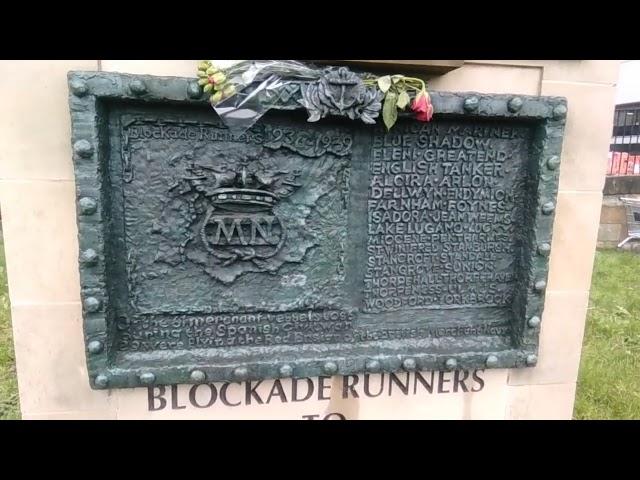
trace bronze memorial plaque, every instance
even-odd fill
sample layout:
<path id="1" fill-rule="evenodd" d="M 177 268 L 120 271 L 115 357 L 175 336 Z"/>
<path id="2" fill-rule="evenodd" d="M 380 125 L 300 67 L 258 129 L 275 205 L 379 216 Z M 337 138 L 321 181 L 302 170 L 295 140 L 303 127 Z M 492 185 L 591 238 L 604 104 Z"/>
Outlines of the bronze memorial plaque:
<path id="1" fill-rule="evenodd" d="M 423 369 L 516 368 L 535 365 L 550 250 L 566 104 L 563 98 L 433 92 L 432 99 L 436 114 L 431 122 L 420 122 L 406 114 L 388 133 L 382 122 L 368 123 L 357 93 L 351 110 L 340 103 L 320 120 L 309 122 L 301 101 L 305 88 L 288 87 L 279 104 L 241 135 L 230 131 L 207 103 L 193 79 L 140 76 L 98 72 L 69 73 L 73 152 L 76 177 L 81 281 L 88 368 L 93 388 L 115 388 L 157 384 L 192 383 Z M 348 98 L 353 84 L 336 82 L 330 67 L 320 87 Z M 340 74 L 358 76 L 343 68 Z"/>

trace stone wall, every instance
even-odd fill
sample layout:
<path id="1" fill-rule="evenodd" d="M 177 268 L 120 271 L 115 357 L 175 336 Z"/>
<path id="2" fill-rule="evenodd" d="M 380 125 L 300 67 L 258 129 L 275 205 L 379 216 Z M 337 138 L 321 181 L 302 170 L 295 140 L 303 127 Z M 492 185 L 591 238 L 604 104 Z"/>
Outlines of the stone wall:
<path id="1" fill-rule="evenodd" d="M 271 395 L 274 382 L 263 382 L 260 403 L 246 385 L 232 384 L 222 401 L 219 389 L 212 404 L 213 390 L 204 384 L 195 391 L 186 386 L 150 391 L 143 389 L 91 391 L 86 372 L 79 285 L 75 186 L 72 161 L 66 75 L 69 70 L 101 70 L 173 76 L 195 76 L 195 61 L 153 61 L 75 60 L 71 61 L 0 61 L 0 193 L 21 406 L 24 419 L 104 418 L 109 419 L 146 418 L 301 418 L 314 415 L 319 419 L 336 412 L 348 419 L 392 418 L 511 419 L 566 419 L 572 414 L 605 173 L 618 68 L 618 61 L 467 61 L 460 67 L 430 81 L 433 90 L 563 96 L 569 101 L 544 314 L 542 320 L 538 366 L 530 369 L 435 373 L 431 390 L 412 384 L 408 395 L 389 388 L 388 379 L 374 374 L 359 382 L 380 395 L 345 396 L 341 377 L 313 379 L 314 392 L 305 402 Z M 31 88 L 33 78 L 39 78 L 38 89 Z"/>
<path id="2" fill-rule="evenodd" d="M 622 197 L 629 198 L 640 198 L 640 176 L 618 176 L 618 177 L 606 177 L 603 193 L 603 198 L 598 235 L 597 248 L 616 248 L 619 243 L 628 236 L 627 216 L 626 208 L 621 200 Z M 640 241 L 631 241 L 620 247 L 624 250 L 640 251 Z"/>

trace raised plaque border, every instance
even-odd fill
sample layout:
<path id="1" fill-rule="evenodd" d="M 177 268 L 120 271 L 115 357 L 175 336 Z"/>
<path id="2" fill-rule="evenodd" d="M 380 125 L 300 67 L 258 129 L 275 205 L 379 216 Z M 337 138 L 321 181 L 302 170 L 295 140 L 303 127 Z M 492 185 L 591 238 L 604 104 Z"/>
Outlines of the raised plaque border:
<path id="1" fill-rule="evenodd" d="M 105 72 L 68 72 L 73 158 L 75 172 L 80 278 L 86 358 L 91 387 L 95 389 L 140 387 L 155 384 L 191 384 L 209 381 L 236 381 L 286 377 L 307 377 L 407 370 L 443 370 L 489 368 L 517 368 L 534 366 L 537 362 L 538 343 L 548 272 L 548 265 L 558 186 L 560 160 L 567 108 L 566 98 L 467 92 L 430 92 L 437 116 L 448 116 L 477 118 L 520 119 L 534 122 L 536 129 L 533 152 L 538 162 L 535 228 L 530 243 L 527 299 L 516 307 L 519 320 L 512 325 L 514 348 L 497 351 L 464 351 L 453 354 L 416 353 L 404 354 L 396 349 L 391 353 L 387 347 L 374 354 L 370 350 L 355 348 L 344 356 L 318 346 L 311 355 L 284 362 L 267 359 L 246 363 L 231 359 L 223 364 L 203 364 L 202 359 L 182 351 L 178 364 L 172 364 L 170 351 L 164 352 L 154 361 L 133 367 L 109 365 L 109 326 L 106 321 L 107 283 L 104 261 L 105 238 L 103 229 L 109 224 L 108 212 L 103 211 L 100 199 L 107 193 L 103 180 L 108 153 L 107 119 L 104 113 L 104 103 L 109 101 L 178 104 L 208 104 L 194 78 L 148 76 Z M 289 110 L 303 107 L 291 102 L 284 102 L 278 109 Z"/>

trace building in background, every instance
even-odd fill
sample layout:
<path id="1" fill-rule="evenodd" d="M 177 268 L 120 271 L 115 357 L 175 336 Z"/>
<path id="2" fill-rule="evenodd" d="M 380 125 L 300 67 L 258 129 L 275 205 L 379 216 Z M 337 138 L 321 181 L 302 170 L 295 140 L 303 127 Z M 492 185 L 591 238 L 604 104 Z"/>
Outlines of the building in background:
<path id="1" fill-rule="evenodd" d="M 640 175 L 640 61 L 635 60 L 622 62 L 616 95 L 616 106 L 613 121 L 613 127 L 607 171 L 607 175 L 612 176 Z"/>
<path id="2" fill-rule="evenodd" d="M 636 212 L 635 201 L 626 199 L 640 198 L 640 61 L 634 60 L 621 62 L 616 94 L 616 100 L 606 178 L 603 190 L 603 199 L 597 245 L 601 248 L 618 248 L 636 226 Z M 640 250 L 640 241 L 624 242 L 623 249 Z"/>

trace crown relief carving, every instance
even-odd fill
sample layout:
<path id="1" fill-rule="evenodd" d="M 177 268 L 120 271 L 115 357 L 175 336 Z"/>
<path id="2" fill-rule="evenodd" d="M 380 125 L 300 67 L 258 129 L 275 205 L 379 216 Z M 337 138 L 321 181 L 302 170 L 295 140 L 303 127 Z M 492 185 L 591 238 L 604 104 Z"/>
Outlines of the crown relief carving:
<path id="1" fill-rule="evenodd" d="M 240 161 L 234 165 L 221 161 L 212 166 L 193 161 L 186 169 L 188 175 L 182 178 L 182 181 L 169 189 L 181 188 L 177 191 L 180 195 L 196 193 L 196 198 L 205 199 L 206 210 L 199 232 L 200 240 L 207 251 L 214 257 L 215 263 L 222 267 L 226 267 L 238 261 L 263 261 L 275 256 L 282 249 L 287 237 L 286 225 L 274 211 L 276 204 L 283 198 L 291 196 L 301 185 L 295 181 L 302 174 L 298 170 L 283 170 L 257 158 Z"/>
<path id="2" fill-rule="evenodd" d="M 302 172 L 295 170 L 284 170 L 265 164 L 258 159 L 252 159 L 231 168 L 226 164 L 222 163 L 217 166 L 209 166 L 193 163 L 186 169 L 191 175 L 183 179 L 190 183 L 193 189 L 208 198 L 211 203 L 221 208 L 240 212 L 252 210 L 256 211 L 263 207 L 272 208 L 277 201 L 294 193 L 301 185 L 295 182 Z"/>

